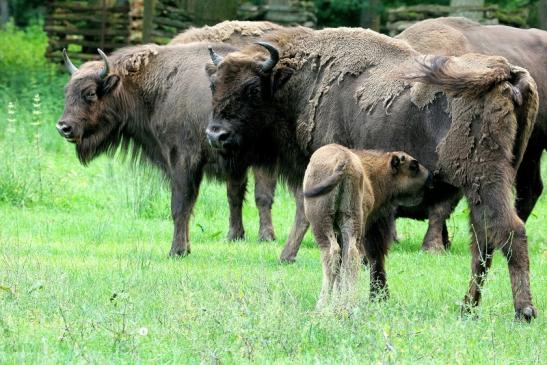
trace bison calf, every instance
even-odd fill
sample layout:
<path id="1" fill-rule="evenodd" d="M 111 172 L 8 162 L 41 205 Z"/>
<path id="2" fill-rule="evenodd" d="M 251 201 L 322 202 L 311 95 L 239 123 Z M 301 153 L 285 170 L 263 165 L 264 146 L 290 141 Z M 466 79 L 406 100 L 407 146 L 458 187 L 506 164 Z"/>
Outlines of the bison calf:
<path id="1" fill-rule="evenodd" d="M 383 217 L 392 215 L 396 205 L 411 206 L 421 202 L 425 185 L 431 181 L 429 171 L 416 160 L 404 152 L 388 152 L 384 153 L 368 150 L 351 150 L 335 143 L 320 148 L 312 155 L 304 177 L 304 205 L 305 213 L 311 225 L 316 241 L 320 248 L 323 271 L 323 284 L 318 304 L 319 308 L 324 306 L 329 300 L 330 295 L 343 298 L 351 296 L 357 276 L 360 263 L 365 254 L 370 264 L 371 286 L 371 297 L 386 292 L 386 277 L 384 269 L 384 258 L 388 247 L 367 234 L 369 229 L 377 224 Z"/>

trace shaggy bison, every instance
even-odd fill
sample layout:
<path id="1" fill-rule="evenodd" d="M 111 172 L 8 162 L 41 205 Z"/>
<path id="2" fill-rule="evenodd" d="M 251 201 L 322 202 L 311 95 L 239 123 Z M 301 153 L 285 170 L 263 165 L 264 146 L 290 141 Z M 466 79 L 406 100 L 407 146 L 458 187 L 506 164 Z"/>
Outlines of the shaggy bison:
<path id="1" fill-rule="evenodd" d="M 65 54 L 64 59 L 72 77 L 66 89 L 65 110 L 57 125 L 60 134 L 75 144 L 80 161 L 85 164 L 103 152 L 113 151 L 120 145 L 127 149 L 133 144 L 136 155 L 139 151 L 168 176 L 172 191 L 171 209 L 175 227 L 171 255 L 184 255 L 189 252 L 188 222 L 204 170 L 209 175 L 226 181 L 230 211 L 230 227 L 227 239 L 243 239 L 242 206 L 246 188 L 246 174 L 241 171 L 226 176 L 222 157 L 210 149 L 203 137 L 203 124 L 207 121 L 210 110 L 210 92 L 202 80 L 203 45 L 178 49 L 171 47 L 142 46 L 119 51 L 110 60 L 102 53 L 103 62 L 90 62 L 77 69 Z M 267 22 L 236 22 L 222 22 L 214 27 L 194 28 L 178 35 L 171 43 L 181 44 L 207 40 L 232 41 L 240 45 L 280 26 Z M 275 240 L 271 216 L 276 180 L 276 175 L 255 167 L 255 201 L 259 209 L 260 225 L 259 236 L 261 240 Z"/>
<path id="2" fill-rule="evenodd" d="M 210 143 L 226 155 L 235 154 L 234 163 L 240 161 L 273 166 L 278 160 L 280 172 L 293 187 L 301 186 L 305 168 L 313 151 L 329 143 L 337 143 L 351 148 L 405 151 L 419 160 L 430 170 L 437 170 L 439 178 L 445 185 L 437 187 L 437 194 L 442 195 L 443 186 L 458 187 L 469 201 L 473 231 L 472 277 L 465 308 L 478 305 L 482 286 L 494 248 L 500 248 L 507 257 L 511 279 L 516 316 L 528 320 L 536 316 L 530 291 L 528 249 L 525 228 L 512 203 L 511 187 L 535 120 L 538 102 L 536 85 L 526 70 L 510 64 L 503 58 L 471 54 L 456 58 L 423 56 L 403 41 L 390 38 L 368 30 L 343 28 L 314 31 L 302 28 L 275 31 L 264 37 L 267 42 L 249 46 L 223 57 L 211 51 L 212 62 L 206 65 L 213 93 L 213 115 L 206 130 Z M 293 261 L 308 225 L 299 200 L 292 238 L 284 248 L 281 259 Z M 389 216 L 370 227 L 367 245 L 384 247 L 390 239 L 394 220 Z M 379 250 L 370 257 L 371 266 L 381 271 L 384 253 Z"/>
<path id="3" fill-rule="evenodd" d="M 226 174 L 225 160 L 209 146 L 203 132 L 211 112 L 210 91 L 207 85 L 207 77 L 203 71 L 203 65 L 209 57 L 206 45 L 193 44 L 182 46 L 162 46 L 148 45 L 122 49 L 108 57 L 101 52 L 102 61 L 87 62 L 78 69 L 73 65 L 65 54 L 65 61 L 72 75 L 65 91 L 65 109 L 57 124 L 57 129 L 67 140 L 75 144 L 78 157 L 82 163 L 86 164 L 101 153 L 115 150 L 119 147 L 132 150 L 135 155 L 140 153 L 152 163 L 160 168 L 169 179 L 172 191 L 171 209 L 174 222 L 174 234 L 170 255 L 184 255 L 190 252 L 188 225 L 192 209 L 196 199 L 203 174 L 227 181 L 230 210 L 230 229 L 229 238 L 238 238 L 244 233 L 241 221 L 241 205 L 245 191 L 246 169 L 232 169 Z M 262 217 L 270 217 L 268 199 L 261 205 L 258 198 Z M 272 232 L 270 219 L 264 219 L 261 234 Z M 226 45 L 218 45 L 221 53 L 234 50 Z M 271 196 L 272 187 L 263 190 Z"/>
<path id="4" fill-rule="evenodd" d="M 421 202 L 425 186 L 431 179 L 431 173 L 405 152 L 382 152 L 365 150 L 352 150 L 336 144 L 330 144 L 320 148 L 312 154 L 304 176 L 304 206 L 306 216 L 310 223 L 316 242 L 320 248 L 323 271 L 323 283 L 317 307 L 321 308 L 330 301 L 331 295 L 343 303 L 352 296 L 360 265 L 365 254 L 372 264 L 370 271 L 370 288 L 372 297 L 387 294 L 386 276 L 383 265 L 373 259 L 378 256 L 375 251 L 387 252 L 387 246 L 371 245 L 373 240 L 362 239 L 368 237 L 368 229 L 377 221 L 393 215 L 393 211 L 398 205 L 412 206 Z"/>
<path id="5" fill-rule="evenodd" d="M 520 218 L 526 221 L 543 189 L 540 164 L 543 151 L 547 149 L 547 32 L 536 29 L 521 29 L 498 25 L 484 26 L 465 18 L 447 18 L 425 20 L 413 25 L 396 37 L 407 41 L 413 48 L 422 53 L 455 56 L 473 52 L 506 57 L 509 62 L 527 69 L 537 83 L 540 103 L 537 122 L 516 175 L 516 209 Z M 439 250 L 449 245 L 448 234 L 445 222 L 459 199 L 458 195 L 453 199 L 426 207 L 422 206 L 418 209 L 403 208 L 398 211 L 400 215 L 421 218 L 429 218 L 429 226 L 422 247 L 427 250 Z"/>

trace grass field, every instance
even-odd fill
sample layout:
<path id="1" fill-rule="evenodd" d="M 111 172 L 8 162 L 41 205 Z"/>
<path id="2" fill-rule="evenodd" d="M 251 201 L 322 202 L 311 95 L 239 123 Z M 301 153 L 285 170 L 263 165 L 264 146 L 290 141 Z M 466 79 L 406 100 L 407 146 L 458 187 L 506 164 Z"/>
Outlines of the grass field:
<path id="1" fill-rule="evenodd" d="M 546 332 L 547 194 L 542 197 L 527 225 L 530 249 L 532 293 L 540 315 L 531 325 L 514 321 L 511 291 L 505 259 L 497 253 L 484 290 L 484 299 L 475 319 L 461 319 L 458 307 L 468 285 L 470 256 L 465 204 L 460 205 L 448 224 L 454 241 L 451 252 L 435 256 L 418 251 L 426 227 L 424 222 L 400 220 L 398 226 L 402 242 L 393 247 L 387 262 L 391 298 L 383 304 L 368 303 L 368 272 L 362 271 L 359 289 L 360 304 L 352 313 L 314 311 L 322 278 L 319 254 L 309 234 L 295 264 L 283 265 L 276 260 L 290 227 L 295 206 L 286 190 L 278 188 L 273 215 L 279 241 L 272 243 L 257 242 L 258 218 L 250 194 L 244 212 L 247 241 L 234 243 L 224 241 L 228 213 L 224 186 L 205 182 L 191 223 L 192 254 L 184 259 L 168 259 L 172 228 L 169 213 L 169 193 L 156 172 L 103 156 L 86 168 L 79 165 L 72 146 L 60 139 L 53 126 L 62 111 L 63 85 L 68 79 L 42 60 L 46 40 L 37 27 L 23 32 L 11 28 L 0 34 L 0 241 L 0 363 L 345 363 L 384 363 L 545 364 Z M 546 159 L 542 176 L 547 178 Z"/>

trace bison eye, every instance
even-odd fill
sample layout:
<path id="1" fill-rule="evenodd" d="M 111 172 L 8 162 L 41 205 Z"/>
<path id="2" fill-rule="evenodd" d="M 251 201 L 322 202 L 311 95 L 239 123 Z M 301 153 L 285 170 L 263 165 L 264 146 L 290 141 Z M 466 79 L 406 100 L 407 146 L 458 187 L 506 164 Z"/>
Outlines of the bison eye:
<path id="1" fill-rule="evenodd" d="M 90 102 L 95 101 L 96 101 L 97 97 L 95 91 L 90 91 L 84 94 L 84 96 L 85 100 Z"/>

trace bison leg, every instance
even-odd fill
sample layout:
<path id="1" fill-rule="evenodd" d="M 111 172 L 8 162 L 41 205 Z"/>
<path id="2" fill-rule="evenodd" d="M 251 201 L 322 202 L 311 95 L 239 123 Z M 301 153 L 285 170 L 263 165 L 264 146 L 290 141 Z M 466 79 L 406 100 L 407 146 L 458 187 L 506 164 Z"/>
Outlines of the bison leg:
<path id="1" fill-rule="evenodd" d="M 471 267 L 472 275 L 469 286 L 468 292 L 464 299 L 464 305 L 462 308 L 462 314 L 470 313 L 473 307 L 475 307 L 479 304 L 481 297 L 481 293 L 482 287 L 486 279 L 487 272 L 491 265 L 493 252 L 492 247 L 483 241 L 478 239 L 478 237 L 473 228 L 473 241 L 471 246 L 472 256 Z M 473 227 L 480 227 L 480 223 L 477 225 L 473 224 Z"/>
<path id="2" fill-rule="evenodd" d="M 431 206 L 428 210 L 428 228 L 422 246 L 422 250 L 427 251 L 441 251 L 449 248 L 450 244 L 446 222 L 453 210 L 455 206 L 461 197 L 461 195 L 457 195 L 456 197 L 444 200 Z"/>
<path id="3" fill-rule="evenodd" d="M 368 227 L 363 240 L 365 247 L 365 251 L 370 271 L 370 296 L 371 300 L 377 300 L 386 299 L 389 295 L 387 284 L 387 278 L 385 270 L 385 259 L 392 237 L 394 219 L 393 215 L 379 219 Z"/>
<path id="4" fill-rule="evenodd" d="M 227 239 L 231 241 L 240 240 L 244 239 L 244 229 L 242 219 L 242 207 L 245 196 L 247 183 L 247 177 L 245 173 L 241 176 L 228 176 L 227 181 L 227 192 L 230 212 L 229 217 L 229 231 Z"/>
<path id="5" fill-rule="evenodd" d="M 314 236 L 320 249 L 323 274 L 323 278 L 321 292 L 316 307 L 319 310 L 325 307 L 330 301 L 335 281 L 339 272 L 340 260 L 340 252 L 341 250 L 331 225 L 330 230 L 327 222 L 323 227 L 314 227 Z"/>
<path id="6" fill-rule="evenodd" d="M 510 186 L 489 186 L 489 191 L 482 193 L 482 203 L 474 205 L 470 202 L 472 217 L 473 231 L 476 243 L 475 245 L 477 253 L 481 249 L 487 248 L 486 255 L 491 248 L 500 248 L 507 259 L 511 281 L 514 305 L 517 318 L 529 321 L 536 316 L 536 310 L 532 303 L 529 278 L 529 269 L 528 246 L 524 224 L 518 216 L 514 207 L 510 200 Z M 483 257 L 484 263 L 480 262 L 481 258 L 474 253 L 474 257 L 472 270 L 473 274 L 469 291 L 465 301 L 472 305 L 478 305 L 480 298 L 480 285 L 483 281 L 489 264 L 487 257 Z M 485 272 L 481 279 L 481 272 Z"/>
<path id="7" fill-rule="evenodd" d="M 547 145 L 547 137 L 543 136 L 536 128 L 533 132 L 528 144 L 522 161 L 517 173 L 516 180 L 516 187 L 517 195 L 516 208 L 519 216 L 522 220 L 526 221 L 531 213 L 538 199 L 541 195 L 543 190 L 543 185 L 541 177 L 541 160 L 542 154 Z"/>
<path id="8" fill-rule="evenodd" d="M 291 231 L 280 256 L 280 261 L 285 262 L 294 262 L 304 236 L 309 226 L 309 223 L 305 215 L 302 186 L 299 186 L 293 189 L 293 193 L 296 203 L 296 210 L 294 222 Z"/>
<path id="9" fill-rule="evenodd" d="M 253 170 L 255 178 L 255 202 L 259 212 L 260 225 L 259 232 L 259 239 L 262 241 L 274 241 L 275 237 L 274 228 L 273 228 L 271 211 L 274 199 L 275 190 L 276 188 L 277 174 L 269 172 L 261 168 L 254 167 Z"/>
<path id="10" fill-rule="evenodd" d="M 196 168 L 187 167 L 178 170 L 172 174 L 172 186 L 171 207 L 172 217 L 174 224 L 174 233 L 172 245 L 169 256 L 185 256 L 191 252 L 191 248 L 189 238 L 189 222 L 192 210 L 195 204 L 199 192 L 199 188 L 203 173 L 202 168 Z"/>

